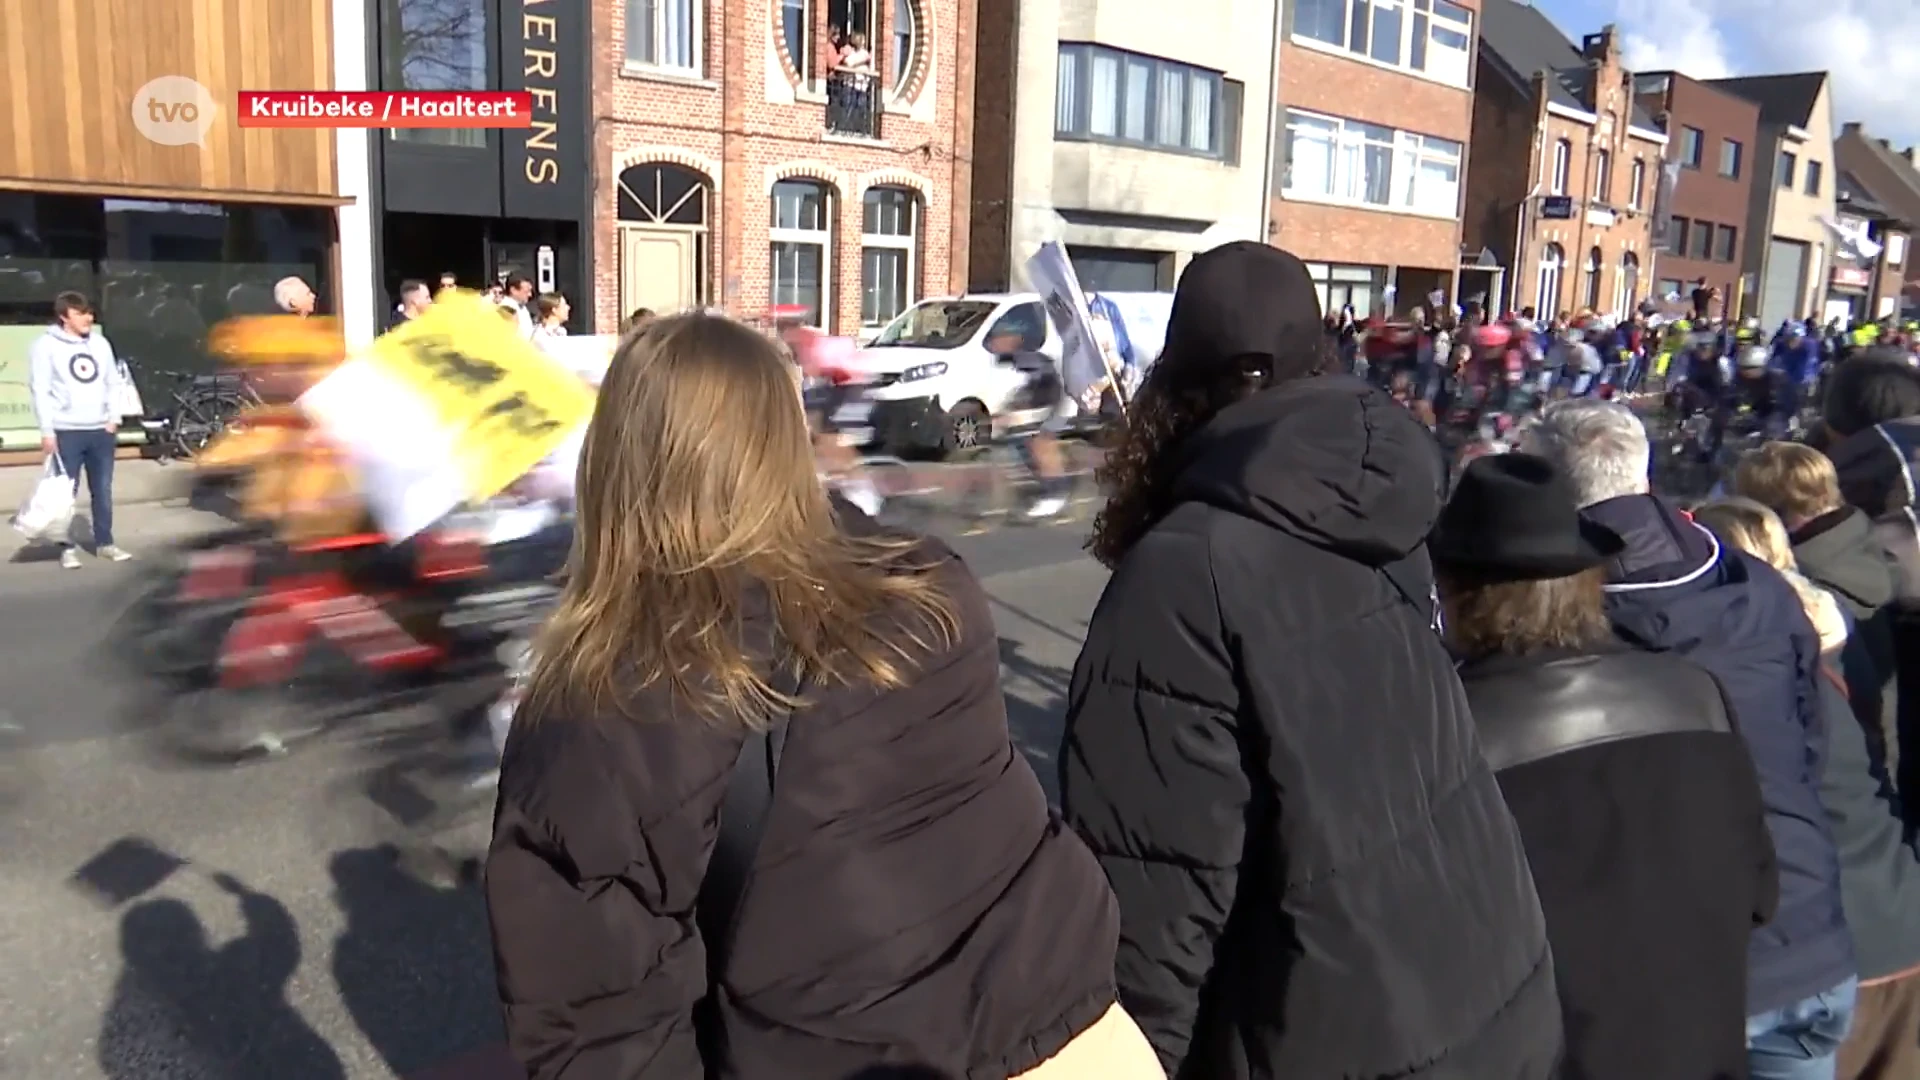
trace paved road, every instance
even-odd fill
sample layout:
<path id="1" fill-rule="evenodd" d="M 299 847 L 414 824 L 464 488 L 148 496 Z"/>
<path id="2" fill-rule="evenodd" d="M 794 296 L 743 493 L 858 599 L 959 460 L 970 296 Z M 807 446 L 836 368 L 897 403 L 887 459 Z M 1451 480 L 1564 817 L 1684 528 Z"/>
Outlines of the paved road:
<path id="1" fill-rule="evenodd" d="M 0 705 L 20 747 L 0 754 L 0 1071 L 6 1080 L 228 1080 L 393 1077 L 492 1080 L 485 1051 L 499 1038 L 483 912 L 472 888 L 436 887 L 402 871 L 384 846 L 451 789 L 445 720 L 430 712 L 401 713 L 283 760 L 213 772 L 161 764 L 143 734 L 155 711 L 100 648 L 130 569 L 96 564 L 71 573 L 40 565 L 0 565 Z M 996 598 L 1009 710 L 1018 739 L 1051 785 L 1059 698 L 1104 573 L 1078 553 L 1083 526 L 1011 527 L 954 541 Z M 122 525 L 123 535 L 159 542 L 167 527 Z M 483 823 L 456 831 L 456 846 L 477 851 Z"/>

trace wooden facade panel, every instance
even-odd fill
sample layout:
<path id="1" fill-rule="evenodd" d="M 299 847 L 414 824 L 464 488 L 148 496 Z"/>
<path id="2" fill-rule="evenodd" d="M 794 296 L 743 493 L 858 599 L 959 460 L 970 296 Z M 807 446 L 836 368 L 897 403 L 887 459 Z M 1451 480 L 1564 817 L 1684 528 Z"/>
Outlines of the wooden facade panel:
<path id="1" fill-rule="evenodd" d="M 0 186 L 17 187 L 43 182 L 63 188 L 174 190 L 204 198 L 280 195 L 331 197 L 337 193 L 333 132 L 325 129 L 239 129 L 234 118 L 239 90 L 331 89 L 330 0 L 64 0 L 34 4 L 0 0 Z M 165 146 L 145 138 L 134 124 L 135 93 L 151 79 L 182 75 L 205 85 L 219 106 L 202 145 Z"/>

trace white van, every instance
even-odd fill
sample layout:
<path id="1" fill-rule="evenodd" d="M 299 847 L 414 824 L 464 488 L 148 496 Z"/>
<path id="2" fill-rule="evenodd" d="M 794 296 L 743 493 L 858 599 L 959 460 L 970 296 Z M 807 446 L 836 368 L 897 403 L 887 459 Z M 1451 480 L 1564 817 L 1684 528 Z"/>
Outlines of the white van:
<path id="1" fill-rule="evenodd" d="M 988 340 L 1003 335 L 1018 336 L 1025 350 L 1042 352 L 1059 361 L 1062 344 L 1037 293 L 979 294 L 922 300 L 898 316 L 861 350 L 859 367 L 874 383 L 872 422 L 877 442 L 891 451 L 952 451 L 980 446 L 992 439 L 992 417 L 1001 413 L 1007 400 L 1022 384 L 1024 378 L 985 347 Z"/>
<path id="2" fill-rule="evenodd" d="M 922 300 L 897 317 L 862 348 L 859 367 L 874 381 L 872 422 L 877 443 L 892 451 L 952 451 L 980 446 L 992 438 L 992 417 L 1003 413 L 1007 398 L 1021 386 L 1022 376 L 987 348 L 988 340 L 1005 335 L 1020 338 L 1021 348 L 1061 359 L 1063 344 L 1037 292 L 981 293 Z M 1135 362 L 1143 372 L 1158 356 L 1171 303 L 1170 293 L 1110 293 L 1131 338 Z"/>

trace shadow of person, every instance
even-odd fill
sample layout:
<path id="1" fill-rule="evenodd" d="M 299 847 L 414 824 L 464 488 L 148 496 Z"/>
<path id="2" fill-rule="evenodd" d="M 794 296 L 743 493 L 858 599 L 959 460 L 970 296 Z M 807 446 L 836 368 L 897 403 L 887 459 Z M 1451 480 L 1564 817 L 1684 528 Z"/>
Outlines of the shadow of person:
<path id="1" fill-rule="evenodd" d="M 167 1073 L 167 1059 L 218 1075 L 275 1077 L 284 1080 L 346 1080 L 343 1062 L 288 1001 L 287 986 L 301 955 L 296 924 L 286 906 L 222 873 L 212 880 L 237 900 L 244 923 L 243 934 L 222 946 L 212 947 L 199 916 L 185 902 L 170 898 L 147 900 L 129 909 L 122 918 L 120 935 L 124 966 L 103 1021 L 97 1056 L 103 1073 L 112 1080 L 143 1080 Z"/>
<path id="2" fill-rule="evenodd" d="M 402 871 L 391 848 L 367 848 L 339 852 L 329 864 L 337 901 L 345 915 L 345 928 L 334 946 L 332 968 L 341 996 L 357 1025 L 394 1074 L 406 1076 L 503 1038 L 484 902 L 475 888 L 435 888 Z"/>

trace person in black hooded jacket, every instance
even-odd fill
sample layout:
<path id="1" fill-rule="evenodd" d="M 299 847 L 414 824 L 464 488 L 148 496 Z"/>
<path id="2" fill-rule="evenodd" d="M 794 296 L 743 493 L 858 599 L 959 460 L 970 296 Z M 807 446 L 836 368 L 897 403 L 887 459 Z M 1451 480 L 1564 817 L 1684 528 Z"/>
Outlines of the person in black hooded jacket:
<path id="1" fill-rule="evenodd" d="M 1335 373 L 1309 273 L 1291 253 L 1242 241 L 1196 256 L 1177 287 L 1163 352 L 1133 404 L 1104 476 L 1112 491 L 1089 546 L 1115 572 L 1094 614 L 1071 682 L 1061 763 L 1062 811 L 1103 863 L 1121 905 L 1118 994 L 1176 1080 L 1422 1078 L 1519 1080 L 1552 1076 L 1562 1050 L 1561 1021 L 1542 912 L 1516 826 L 1479 744 L 1463 691 L 1442 641 L 1424 540 L 1443 503 L 1444 470 L 1436 442 L 1380 389 Z"/>

